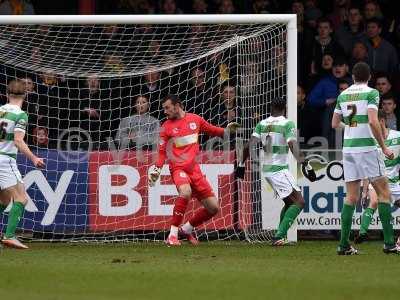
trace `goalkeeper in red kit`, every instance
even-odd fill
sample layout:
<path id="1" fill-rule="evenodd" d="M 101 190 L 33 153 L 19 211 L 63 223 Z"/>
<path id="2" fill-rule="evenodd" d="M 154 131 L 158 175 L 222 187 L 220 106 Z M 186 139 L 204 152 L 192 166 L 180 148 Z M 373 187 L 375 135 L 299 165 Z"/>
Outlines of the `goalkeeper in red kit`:
<path id="1" fill-rule="evenodd" d="M 226 128 L 217 127 L 210 124 L 198 115 L 185 112 L 182 106 L 180 99 L 175 95 L 170 95 L 163 99 L 162 107 L 168 119 L 163 124 L 161 128 L 158 155 L 158 159 L 153 170 L 149 172 L 149 183 L 152 187 L 158 179 L 167 156 L 169 160 L 169 167 L 171 175 L 178 192 L 178 196 L 174 205 L 170 233 L 166 241 L 168 246 L 179 246 L 181 243 L 178 238 L 178 233 L 185 237 L 190 243 L 194 245 L 198 244 L 198 240 L 193 233 L 193 229 L 210 219 L 219 212 L 219 207 L 218 201 L 212 190 L 210 185 L 201 171 L 199 165 L 196 161 L 196 156 L 199 151 L 199 145 L 198 141 L 200 133 L 205 133 L 211 136 L 224 136 L 225 132 L 229 133 L 235 133 L 240 124 L 233 122 L 228 124 Z M 190 220 L 181 226 L 188 203 L 193 196 L 203 205 Z"/>

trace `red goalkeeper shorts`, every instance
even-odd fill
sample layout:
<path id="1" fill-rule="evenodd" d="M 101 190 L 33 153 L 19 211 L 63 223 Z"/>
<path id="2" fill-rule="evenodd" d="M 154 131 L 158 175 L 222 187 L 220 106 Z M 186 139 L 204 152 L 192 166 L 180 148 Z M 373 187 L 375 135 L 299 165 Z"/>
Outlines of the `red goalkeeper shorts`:
<path id="1" fill-rule="evenodd" d="M 206 198 L 215 196 L 210 185 L 205 176 L 201 171 L 200 167 L 197 163 L 194 167 L 189 170 L 187 169 L 179 169 L 179 168 L 172 170 L 172 178 L 174 182 L 177 187 L 184 184 L 190 184 L 192 191 L 192 197 L 196 197 L 199 201 Z"/>

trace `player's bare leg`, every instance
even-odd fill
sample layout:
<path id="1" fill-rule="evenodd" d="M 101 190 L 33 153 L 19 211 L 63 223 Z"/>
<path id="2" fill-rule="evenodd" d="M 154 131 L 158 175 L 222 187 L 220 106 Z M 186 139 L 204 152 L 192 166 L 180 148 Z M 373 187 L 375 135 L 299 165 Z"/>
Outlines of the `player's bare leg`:
<path id="1" fill-rule="evenodd" d="M 286 240 L 287 232 L 301 211 L 304 207 L 305 203 L 301 193 L 293 189 L 292 193 L 287 197 L 283 199 L 285 205 L 281 213 L 281 219 L 276 233 L 272 240 L 272 246 L 281 246 L 286 244 Z"/>
<path id="2" fill-rule="evenodd" d="M 368 181 L 363 181 L 363 190 L 365 190 L 368 195 L 369 200 L 368 207 L 365 208 L 361 218 L 361 222 L 359 234 L 355 237 L 354 242 L 357 244 L 361 243 L 367 240 L 368 236 L 368 234 L 367 236 L 369 226 L 372 220 L 374 214 L 378 206 L 378 197 L 374 189 L 370 186 L 369 185 L 369 181 L 367 180 Z"/>
<path id="3" fill-rule="evenodd" d="M 359 253 L 355 248 L 350 245 L 349 238 L 351 230 L 352 220 L 356 204 L 359 198 L 360 184 L 360 180 L 355 180 L 357 181 L 346 182 L 346 193 L 347 193 L 345 202 L 342 209 L 341 216 L 341 233 L 340 242 L 339 246 L 337 250 L 338 255 L 354 255 Z"/>
<path id="4" fill-rule="evenodd" d="M 19 241 L 15 236 L 15 232 L 21 217 L 23 216 L 24 208 L 27 202 L 27 197 L 23 183 L 18 183 L 18 184 L 7 189 L 1 192 L 4 199 L 14 199 L 13 205 L 9 213 L 8 222 L 5 234 L 1 242 L 6 246 L 18 249 L 28 249 L 28 247 Z"/>
<path id="5" fill-rule="evenodd" d="M 187 206 L 188 202 L 191 198 L 192 193 L 191 188 L 189 184 L 178 185 L 177 188 L 179 194 L 176 200 L 174 205 L 170 231 L 169 235 L 166 241 L 167 245 L 172 246 L 177 246 L 181 245 L 181 244 L 178 238 L 178 231 L 179 227 L 182 223 Z"/>
<path id="6" fill-rule="evenodd" d="M 201 200 L 203 207 L 199 209 L 191 219 L 182 226 L 181 230 L 181 234 L 183 234 L 191 244 L 196 245 L 199 243 L 196 237 L 193 232 L 194 228 L 199 226 L 210 219 L 217 214 L 219 210 L 219 206 L 217 198 L 215 196 L 211 196 Z"/>
<path id="7" fill-rule="evenodd" d="M 384 246 L 383 251 L 388 254 L 391 253 L 400 254 L 400 248 L 396 246 L 394 236 L 393 226 L 391 222 L 392 217 L 391 208 L 391 195 L 390 190 L 388 185 L 388 181 L 386 177 L 380 177 L 370 181 L 377 194 L 378 198 L 378 211 L 382 226 L 384 238 Z"/>

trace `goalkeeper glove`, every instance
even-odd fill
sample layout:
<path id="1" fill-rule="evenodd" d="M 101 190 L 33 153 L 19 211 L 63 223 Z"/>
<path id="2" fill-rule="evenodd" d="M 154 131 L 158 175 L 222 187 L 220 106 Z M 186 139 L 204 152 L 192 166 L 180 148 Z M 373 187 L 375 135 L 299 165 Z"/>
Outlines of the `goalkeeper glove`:
<path id="1" fill-rule="evenodd" d="M 232 122 L 228 123 L 226 127 L 226 131 L 231 134 L 236 133 L 238 129 L 241 125 L 239 123 L 235 122 Z"/>
<path id="2" fill-rule="evenodd" d="M 235 172 L 235 176 L 240 179 L 244 179 L 245 173 L 245 164 L 243 163 L 239 163 L 237 167 L 236 168 Z"/>
<path id="3" fill-rule="evenodd" d="M 154 186 L 158 179 L 159 179 L 161 171 L 161 168 L 155 167 L 154 165 L 154 168 L 150 171 L 149 172 L 148 177 L 148 181 L 150 186 Z"/>
<path id="4" fill-rule="evenodd" d="M 315 172 L 307 159 L 306 158 L 302 164 L 302 172 L 307 179 L 312 182 L 316 181 L 317 177 Z"/>

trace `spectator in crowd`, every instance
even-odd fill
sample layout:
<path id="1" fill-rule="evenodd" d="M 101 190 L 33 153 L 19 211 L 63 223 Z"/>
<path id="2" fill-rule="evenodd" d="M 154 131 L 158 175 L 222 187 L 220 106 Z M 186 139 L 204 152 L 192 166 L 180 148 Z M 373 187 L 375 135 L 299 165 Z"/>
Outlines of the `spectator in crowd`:
<path id="1" fill-rule="evenodd" d="M 143 0 L 120 0 L 119 2 L 118 9 L 118 13 L 123 14 L 154 14 L 155 12 L 155 8 L 153 4 L 153 1 Z"/>
<path id="2" fill-rule="evenodd" d="M 106 87 L 102 89 L 101 86 L 101 81 L 94 75 L 85 79 L 83 88 L 80 89 L 79 98 L 79 113 L 80 111 L 79 119 L 80 123 L 79 127 L 86 131 L 89 135 L 93 144 L 89 146 L 93 149 L 108 148 L 107 142 L 107 138 L 111 136 L 111 132 L 112 130 L 110 121 L 111 117 L 110 89 Z"/>
<path id="3" fill-rule="evenodd" d="M 161 1 L 160 13 L 165 14 L 182 14 L 182 10 L 181 9 L 177 7 L 176 2 L 175 0 L 165 0 Z"/>
<path id="4" fill-rule="evenodd" d="M 112 54 L 108 55 L 106 55 L 104 61 L 104 67 L 105 71 L 114 73 L 119 74 L 123 73 L 125 69 L 125 66 L 123 62 L 122 63 L 122 59 L 120 56 Z"/>
<path id="5" fill-rule="evenodd" d="M 49 148 L 49 140 L 48 131 L 45 127 L 37 126 L 33 129 L 32 134 L 32 139 L 33 145 L 37 146 L 39 148 Z"/>
<path id="6" fill-rule="evenodd" d="M 317 25 L 317 20 L 321 18 L 323 16 L 322 12 L 317 6 L 317 0 L 306 0 L 304 3 L 305 8 L 304 9 L 304 18 L 308 26 L 315 29 Z"/>
<path id="7" fill-rule="evenodd" d="M 328 19 L 330 20 L 332 27 L 332 29 L 336 30 L 347 18 L 347 14 L 349 6 L 350 6 L 351 2 L 350 0 L 334 0 L 334 7 L 332 12 L 328 15 Z"/>
<path id="8" fill-rule="evenodd" d="M 333 53 L 337 56 L 344 56 L 344 50 L 336 40 L 331 37 L 332 32 L 333 32 L 331 23 L 328 19 L 322 18 L 318 20 L 318 34 L 315 39 L 313 43 L 310 47 L 306 46 L 306 49 L 310 49 L 309 53 L 311 56 L 309 59 L 311 69 L 308 70 L 315 70 L 316 74 L 320 72 L 322 58 L 325 53 Z"/>
<path id="9" fill-rule="evenodd" d="M 154 68 L 150 67 L 145 73 L 141 79 L 140 85 L 135 89 L 135 95 L 146 95 L 150 103 L 150 111 L 153 116 L 157 118 L 163 118 L 163 115 L 161 115 L 162 109 L 160 98 L 161 99 L 164 97 L 166 92 L 162 85 L 161 74 L 159 71 Z"/>
<path id="10" fill-rule="evenodd" d="M 0 15 L 34 15 L 35 13 L 34 8 L 30 1 L 24 0 L 5 0 L 0 2 Z"/>
<path id="11" fill-rule="evenodd" d="M 314 86 L 309 95 L 308 99 L 310 105 L 320 112 L 320 118 L 319 123 L 322 130 L 322 136 L 328 138 L 329 146 L 332 147 L 334 142 L 334 132 L 331 127 L 330 123 L 335 105 L 337 96 L 339 95 L 338 84 L 339 79 L 345 79 L 350 82 L 351 80 L 348 74 L 348 66 L 346 61 L 343 57 L 339 57 L 335 59 L 332 70 L 332 74 L 322 79 Z"/>
<path id="12" fill-rule="evenodd" d="M 398 59 L 396 49 L 388 41 L 381 37 L 382 27 L 381 22 L 376 18 L 372 18 L 367 21 L 367 34 L 369 41 L 367 44 L 368 52 L 368 63 L 374 72 L 383 72 L 392 73 L 398 70 Z"/>
<path id="13" fill-rule="evenodd" d="M 368 50 L 366 44 L 365 44 L 362 42 L 356 42 L 353 47 L 351 52 L 350 65 L 350 70 L 356 63 L 360 62 L 363 62 L 368 63 Z"/>
<path id="14" fill-rule="evenodd" d="M 317 126 L 315 126 L 316 122 L 316 118 L 315 117 L 317 114 L 316 110 L 309 105 L 306 100 L 306 94 L 304 89 L 302 85 L 298 83 L 297 88 L 297 125 L 299 132 L 300 139 L 299 141 L 302 145 L 304 147 L 310 138 L 319 134 L 316 131 Z"/>
<path id="15" fill-rule="evenodd" d="M 345 90 L 350 87 L 350 81 L 349 83 L 348 79 L 339 79 L 338 82 L 338 86 L 339 94 L 343 92 Z"/>
<path id="16" fill-rule="evenodd" d="M 362 17 L 360 9 L 357 7 L 350 7 L 348 11 L 348 15 L 347 20 L 343 24 L 339 26 L 335 33 L 335 37 L 344 50 L 346 55 L 349 56 L 356 42 L 360 42 L 367 43 L 367 36 L 366 36 Z"/>
<path id="17" fill-rule="evenodd" d="M 332 73 L 332 70 L 334 59 L 333 55 L 329 53 L 325 53 L 322 58 L 322 59 L 321 65 L 319 69 L 319 73 L 318 73 L 313 69 L 311 73 L 309 85 L 313 86 L 321 79 Z"/>
<path id="18" fill-rule="evenodd" d="M 387 74 L 385 73 L 377 73 L 375 76 L 375 88 L 378 90 L 381 97 L 386 95 L 390 93 L 392 93 L 392 85 Z"/>
<path id="19" fill-rule="evenodd" d="M 130 116 L 122 119 L 120 123 L 117 139 L 120 149 L 124 149 L 133 148 L 139 150 L 156 150 L 160 127 L 160 121 L 149 114 L 149 101 L 147 97 L 142 95 L 137 96 L 133 105 L 135 112 Z"/>
<path id="20" fill-rule="evenodd" d="M 206 84 L 206 74 L 203 68 L 197 65 L 191 72 L 190 80 L 187 87 L 184 92 L 182 99 L 185 99 L 186 103 L 186 111 L 195 113 L 201 116 L 206 120 L 209 121 L 211 116 L 212 98 L 213 98 L 212 91 L 211 87 Z"/>
<path id="21" fill-rule="evenodd" d="M 253 13 L 258 14 L 263 14 L 274 13 L 276 10 L 277 6 L 275 2 L 276 1 L 264 0 L 253 0 L 252 3 L 252 9 Z"/>
<path id="22" fill-rule="evenodd" d="M 192 5 L 192 9 L 193 13 L 198 14 L 206 14 L 209 12 L 207 11 L 208 5 L 205 0 L 193 0 Z"/>
<path id="23" fill-rule="evenodd" d="M 381 101 L 382 103 L 382 108 L 384 112 L 386 115 L 386 124 L 387 128 L 389 128 L 393 130 L 397 130 L 399 121 L 395 113 L 396 111 L 396 100 L 393 95 L 394 94 L 388 93 L 383 96 Z"/>
<path id="24" fill-rule="evenodd" d="M 382 20 L 383 18 L 380 8 L 379 4 L 377 1 L 373 1 L 367 0 L 364 6 L 364 14 L 366 21 L 377 18 L 377 19 Z"/>
<path id="25" fill-rule="evenodd" d="M 233 0 L 221 0 L 220 5 L 218 9 L 218 12 L 221 14 L 231 14 L 235 13 L 235 7 L 232 1 Z"/>

